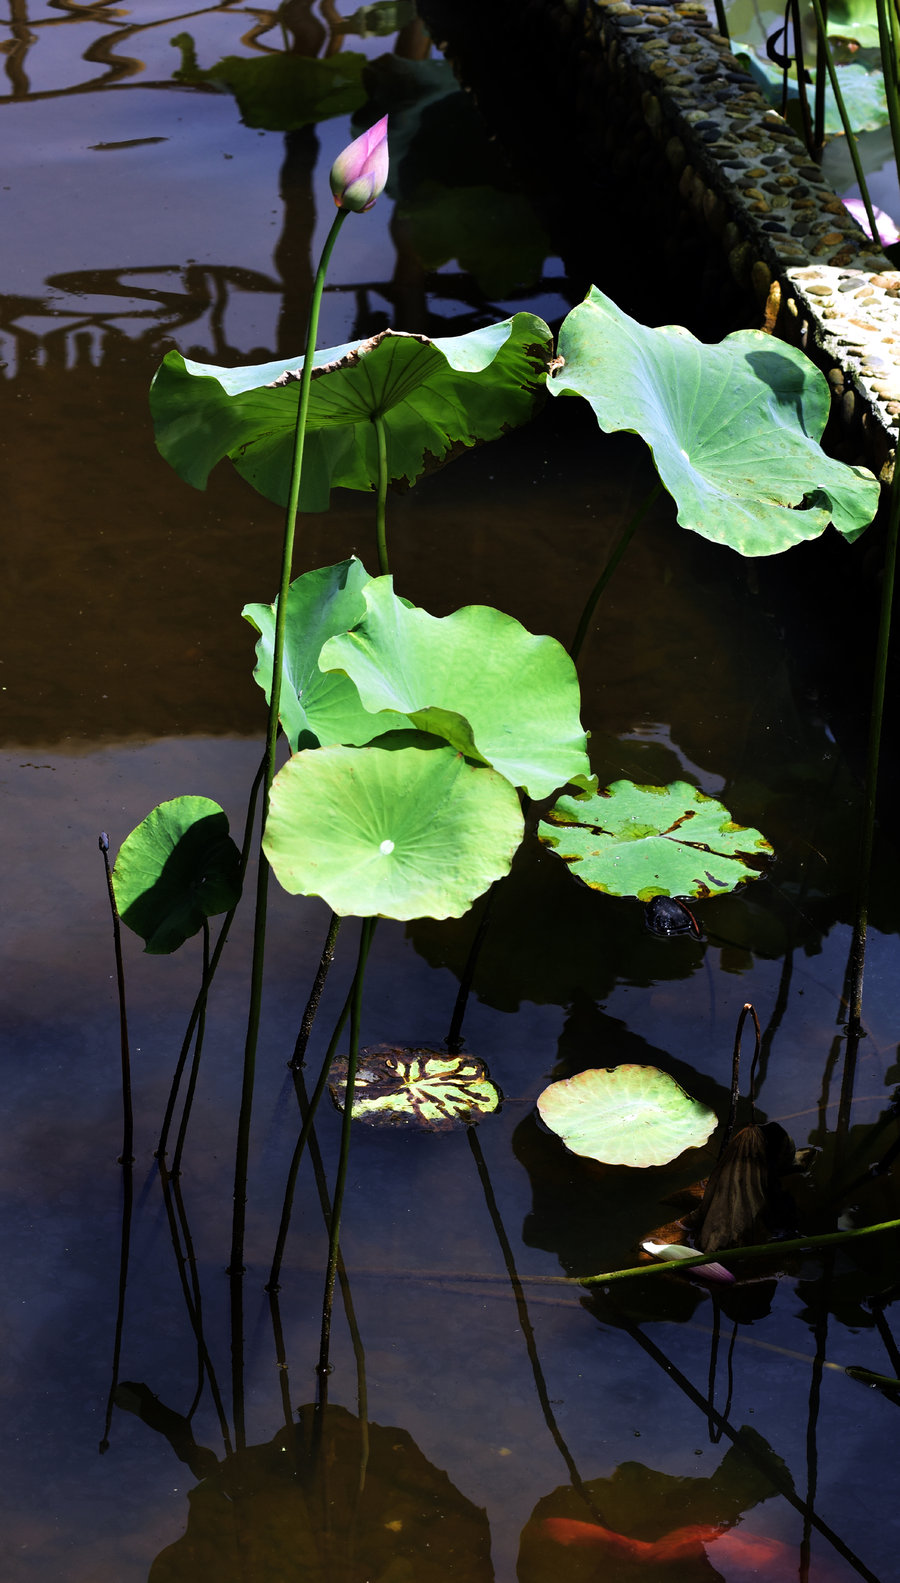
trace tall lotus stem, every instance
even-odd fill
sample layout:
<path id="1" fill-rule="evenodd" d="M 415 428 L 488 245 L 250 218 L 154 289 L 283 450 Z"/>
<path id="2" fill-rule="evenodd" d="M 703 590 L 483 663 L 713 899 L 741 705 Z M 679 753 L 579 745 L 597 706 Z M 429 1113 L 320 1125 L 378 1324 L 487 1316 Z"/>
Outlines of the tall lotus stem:
<path id="1" fill-rule="evenodd" d="M 373 205 L 385 185 L 388 171 L 386 116 L 339 155 L 331 171 L 330 182 L 338 211 L 325 243 L 313 286 L 305 353 L 300 378 L 291 478 L 288 494 L 273 648 L 272 677 L 266 744 L 265 792 L 260 832 L 264 834 L 269 794 L 275 771 L 288 591 L 290 586 L 303 457 L 320 308 L 328 266 L 337 237 L 348 212 L 364 212 Z M 250 994 L 235 1164 L 233 1218 L 230 1269 L 232 1285 L 232 1377 L 237 1445 L 243 1444 L 243 1318 L 239 1287 L 242 1275 L 249 1145 L 256 1052 L 261 1014 L 269 865 L 260 848 L 257 884 Z"/>

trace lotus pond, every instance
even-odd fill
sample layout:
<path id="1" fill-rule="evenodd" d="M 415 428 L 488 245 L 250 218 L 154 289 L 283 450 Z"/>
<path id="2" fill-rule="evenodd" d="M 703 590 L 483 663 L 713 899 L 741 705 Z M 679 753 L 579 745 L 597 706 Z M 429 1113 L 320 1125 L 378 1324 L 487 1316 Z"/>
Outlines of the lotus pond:
<path id="1" fill-rule="evenodd" d="M 900 1394 L 896 1231 L 811 1245 L 809 1240 L 897 1219 L 897 858 L 886 814 L 871 867 L 863 1029 L 854 1031 L 851 975 L 877 588 L 883 545 L 871 482 L 820 457 L 817 384 L 771 343 L 745 343 L 754 390 L 685 335 L 653 340 L 653 303 L 614 303 L 567 274 L 540 222 L 405 6 L 269 11 L 229 4 L 178 11 L 33 2 L 8 23 L 0 387 L 6 509 L 2 769 L 5 812 L 2 1481 L 3 1576 L 13 1583 L 173 1583 L 181 1579 L 506 1583 L 895 1578 L 898 1541 L 893 1437 Z M 327 175 L 337 154 L 387 113 L 392 176 L 371 212 L 348 215 L 327 274 L 290 595 L 277 761 L 265 841 L 272 867 L 264 960 L 253 940 L 258 838 L 239 848 L 267 737 L 286 486 L 301 366 L 315 270 L 334 216 Z M 724 1258 L 719 1282 L 649 1257 L 643 1244 L 707 1247 L 697 1207 L 730 1125 L 767 1127 L 767 1156 L 732 1172 L 733 1200 L 758 1192 L 734 1240 L 772 1242 L 762 1256 Z M 709 474 L 667 393 L 691 388 L 694 408 L 769 401 L 749 490 L 709 507 Z M 122 927 L 131 1110 L 125 1109 L 116 960 L 101 831 Z M 782 420 L 791 466 L 809 469 L 773 515 L 765 505 L 788 463 L 773 436 Z M 412 421 L 376 360 L 403 357 Z M 305 1012 L 327 938 L 335 949 L 310 1032 Z M 732 1116 L 734 1029 L 748 1003 L 760 1020 L 744 1015 L 739 1103 Z M 251 1108 L 246 1064 L 248 1004 L 260 1008 Z M 331 1095 L 302 1123 L 332 1045 Z M 382 532 L 375 511 L 388 472 L 415 486 L 388 493 Z M 631 1146 L 652 1109 L 656 1153 Z M 359 418 L 359 369 L 379 396 Z M 217 949 L 241 876 L 245 896 Z"/>

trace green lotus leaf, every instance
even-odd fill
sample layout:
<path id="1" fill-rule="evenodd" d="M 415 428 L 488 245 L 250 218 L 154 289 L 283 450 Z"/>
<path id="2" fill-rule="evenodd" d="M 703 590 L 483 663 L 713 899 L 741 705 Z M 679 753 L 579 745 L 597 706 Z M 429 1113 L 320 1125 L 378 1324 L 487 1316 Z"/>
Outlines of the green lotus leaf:
<path id="1" fill-rule="evenodd" d="M 145 940 L 145 950 L 151 954 L 169 954 L 200 929 L 205 919 L 228 910 L 238 903 L 241 891 L 239 851 L 230 836 L 227 816 L 216 803 L 204 797 L 184 796 L 159 804 L 125 840 L 118 854 L 112 877 L 116 904 L 121 920 Z"/>
<path id="2" fill-rule="evenodd" d="M 389 479 L 408 485 L 459 450 L 492 439 L 530 418 L 542 394 L 551 350 L 551 334 L 544 321 L 526 312 L 462 336 L 438 339 L 386 330 L 368 340 L 315 353 L 300 495 L 302 511 L 327 511 L 333 487 L 373 491 L 378 479 L 377 436 L 373 416 L 384 418 Z M 166 356 L 151 385 L 150 401 L 157 447 L 184 480 L 202 489 L 213 466 L 226 455 L 252 487 L 281 506 L 288 501 L 302 357 L 233 370 L 194 362 L 173 351 Z"/>
<path id="3" fill-rule="evenodd" d="M 667 1164 L 689 1147 L 700 1147 L 709 1139 L 717 1124 L 715 1113 L 689 1096 L 668 1074 L 652 1066 L 623 1065 L 611 1068 L 588 1070 L 549 1085 L 538 1097 L 537 1107 L 544 1124 L 561 1138 L 571 1152 L 610 1164 L 644 1167 Z"/>
<path id="4" fill-rule="evenodd" d="M 322 673 L 317 662 L 324 642 L 335 634 L 344 633 L 366 615 L 366 606 L 361 591 L 371 580 L 361 561 L 353 557 L 339 564 L 305 573 L 292 583 L 288 593 L 279 720 L 294 753 L 301 747 L 335 744 L 361 745 L 391 729 L 411 729 L 405 716 L 388 712 L 374 715 L 364 707 L 354 684 L 343 672 Z M 253 676 L 270 700 L 277 600 L 272 605 L 248 604 L 241 613 L 260 635 L 256 648 L 257 663 Z"/>
<path id="5" fill-rule="evenodd" d="M 367 747 L 330 746 L 293 755 L 273 781 L 263 847 L 277 877 L 289 893 L 322 896 L 336 914 L 401 918 L 459 917 L 494 880 L 507 873 L 524 831 L 518 799 L 507 779 L 490 769 L 471 765 L 453 749 L 417 732 L 396 735 Z"/>
<path id="6" fill-rule="evenodd" d="M 849 467 L 828 457 L 818 446 L 831 405 L 827 381 L 803 353 L 759 331 L 740 331 L 709 347 L 679 326 L 651 329 L 630 318 L 593 286 L 586 300 L 569 313 L 560 331 L 559 350 L 564 362 L 549 383 L 550 394 L 576 393 L 588 400 L 603 431 L 629 430 L 639 433 L 651 448 L 660 479 L 676 501 L 680 525 L 748 556 L 772 554 L 820 535 L 831 521 L 852 542 L 870 522 L 878 505 L 879 483 L 862 467 Z"/>
<path id="7" fill-rule="evenodd" d="M 700 899 L 733 891 L 739 883 L 759 876 L 759 862 L 772 854 L 772 848 L 760 831 L 735 824 L 724 805 L 681 780 L 666 786 L 639 786 L 623 779 L 594 795 L 561 797 L 538 828 L 539 839 L 554 849 L 585 883 L 608 894 L 647 901 L 656 896 L 680 896 Z"/>
<path id="8" fill-rule="evenodd" d="M 872 131 L 888 124 L 889 116 L 883 75 L 880 70 L 870 72 L 863 66 L 856 63 L 836 66 L 841 93 L 850 122 L 855 132 Z M 781 67 L 739 46 L 738 58 L 746 62 L 752 77 L 768 102 L 780 110 L 784 79 Z M 843 123 L 829 79 L 825 85 L 825 109 L 824 129 L 827 135 L 842 134 Z M 794 70 L 788 78 L 789 115 L 794 125 L 791 108 L 799 104 L 799 90 Z M 874 29 L 876 48 L 878 44 L 877 24 Z M 834 33 L 829 15 L 829 34 Z M 812 98 L 812 86 L 806 90 Z"/>
<path id="9" fill-rule="evenodd" d="M 174 75 L 178 81 L 209 86 L 234 94 L 245 126 L 272 131 L 292 131 L 334 117 L 352 114 L 366 102 L 367 94 L 361 79 L 368 62 L 364 54 L 341 51 L 324 59 L 278 52 L 255 57 L 228 56 L 209 69 L 199 68 L 192 36 L 182 32 L 171 41 L 182 53 L 182 65 Z"/>
<path id="10" fill-rule="evenodd" d="M 416 1125 L 428 1131 L 455 1130 L 499 1109 L 501 1097 L 482 1062 L 469 1055 L 449 1056 L 446 1052 L 425 1048 L 383 1047 L 361 1051 L 355 1082 L 351 1117 L 374 1125 L 397 1127 Z M 348 1062 L 340 1057 L 333 1065 L 329 1089 L 339 1110 L 344 1108 Z"/>
<path id="11" fill-rule="evenodd" d="M 419 729 L 443 736 L 468 757 L 480 758 L 534 798 L 541 798 L 575 779 L 590 776 L 585 734 L 579 719 L 580 696 L 576 670 L 568 654 L 553 637 L 532 635 L 513 618 L 487 606 L 467 606 L 442 619 L 406 605 L 394 593 L 390 576 L 371 580 L 362 590 L 366 616 L 353 630 L 324 643 L 319 662 L 323 670 L 338 666 L 354 681 L 364 706 L 373 712 L 390 708 L 406 715 Z"/>

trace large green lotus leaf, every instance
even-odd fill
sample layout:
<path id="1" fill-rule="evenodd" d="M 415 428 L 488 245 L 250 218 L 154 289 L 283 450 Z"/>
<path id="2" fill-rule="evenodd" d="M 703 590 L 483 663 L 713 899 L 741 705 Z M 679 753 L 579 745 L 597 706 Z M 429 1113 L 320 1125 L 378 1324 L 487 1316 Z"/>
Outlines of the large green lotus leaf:
<path id="1" fill-rule="evenodd" d="M 560 331 L 559 351 L 564 361 L 548 385 L 552 394 L 576 393 L 588 400 L 603 431 L 629 430 L 639 433 L 651 448 L 661 480 L 677 503 L 679 524 L 745 555 L 769 555 L 820 535 L 831 521 L 851 541 L 871 522 L 878 504 L 878 482 L 862 467 L 849 467 L 828 457 L 818 445 L 831 405 L 827 382 L 805 355 L 759 331 L 740 331 L 709 347 L 678 326 L 651 329 L 630 318 L 593 286 L 586 300 L 569 313 Z"/>
<path id="2" fill-rule="evenodd" d="M 683 896 L 699 899 L 732 891 L 739 883 L 758 876 L 758 864 L 773 851 L 760 831 L 735 824 L 724 805 L 681 780 L 666 786 L 640 786 L 624 779 L 593 795 L 561 797 L 538 828 L 538 837 L 568 863 L 585 883 L 608 894 L 647 901 L 656 896 Z"/>
<path id="3" fill-rule="evenodd" d="M 325 747 L 296 754 L 284 765 L 273 782 L 263 846 L 278 880 L 289 893 L 321 896 L 338 915 L 445 918 L 462 916 L 477 896 L 508 871 L 524 830 L 518 798 L 506 778 L 485 767 L 472 766 L 450 747 L 417 733 L 391 736 L 391 745 Z"/>
<path id="4" fill-rule="evenodd" d="M 366 102 L 367 96 L 361 76 L 369 61 L 363 54 L 342 51 L 322 59 L 278 52 L 255 57 L 228 56 L 208 70 L 198 66 L 194 42 L 190 34 L 180 33 L 171 42 L 182 51 L 182 65 L 175 75 L 178 81 L 210 86 L 233 94 L 246 126 L 272 131 L 291 131 L 337 116 L 350 115 Z"/>
<path id="5" fill-rule="evenodd" d="M 351 677 L 367 710 L 393 709 L 407 715 L 420 729 L 442 735 L 469 758 L 477 755 L 534 798 L 541 798 L 576 778 L 590 776 L 585 734 L 579 719 L 580 697 L 577 674 L 569 655 L 553 637 L 532 635 L 517 620 L 488 606 L 467 606 L 442 619 L 408 606 L 394 594 L 391 577 L 374 578 L 363 590 L 367 615 L 353 631 L 327 641 L 320 656 L 321 668 L 339 667 Z"/>
<path id="6" fill-rule="evenodd" d="M 447 1052 L 433 1049 L 386 1046 L 361 1051 L 355 1079 L 352 1117 L 377 1126 L 404 1127 L 414 1125 L 429 1131 L 448 1131 L 468 1125 L 500 1108 L 501 1097 L 482 1062 L 469 1055 L 448 1056 Z M 339 1110 L 345 1105 L 348 1064 L 346 1057 L 333 1062 L 329 1086 L 332 1097 Z"/>
<path id="7" fill-rule="evenodd" d="M 551 349 L 551 334 L 544 321 L 526 312 L 462 336 L 434 339 L 387 330 L 368 340 L 315 353 L 300 495 L 303 511 L 327 511 L 333 487 L 373 491 L 378 479 L 377 439 L 373 416 L 384 417 L 389 478 L 395 483 L 410 484 L 463 448 L 493 439 L 529 418 L 543 392 Z M 182 478 L 202 489 L 213 466 L 226 456 L 261 495 L 286 505 L 291 472 L 302 357 L 232 370 L 194 362 L 173 351 L 166 356 L 151 385 L 150 402 L 158 449 Z"/>
<path id="8" fill-rule="evenodd" d="M 145 940 L 145 950 L 151 954 L 169 954 L 200 929 L 205 919 L 231 909 L 240 898 L 240 853 L 230 836 L 227 816 L 216 803 L 204 797 L 182 796 L 157 806 L 125 840 L 118 854 L 112 877 L 117 909 L 122 920 Z"/>
<path id="9" fill-rule="evenodd" d="M 411 729 L 405 716 L 388 712 L 375 716 L 363 706 L 354 683 L 343 672 L 322 673 L 317 662 L 324 642 L 335 634 L 344 633 L 366 614 L 362 590 L 371 579 L 360 561 L 355 556 L 336 565 L 305 573 L 292 583 L 288 593 L 279 718 L 292 750 L 330 744 L 361 745 L 391 729 Z M 277 599 L 272 605 L 248 604 L 241 613 L 260 635 L 256 648 L 257 662 L 253 677 L 270 699 Z"/>
<path id="10" fill-rule="evenodd" d="M 652 1066 L 627 1065 L 610 1068 L 588 1070 L 549 1085 L 537 1098 L 537 1107 L 544 1124 L 561 1138 L 571 1152 L 610 1164 L 646 1167 L 666 1164 L 690 1147 L 700 1147 L 708 1140 L 718 1123 L 715 1113 L 689 1096 L 668 1074 Z"/>

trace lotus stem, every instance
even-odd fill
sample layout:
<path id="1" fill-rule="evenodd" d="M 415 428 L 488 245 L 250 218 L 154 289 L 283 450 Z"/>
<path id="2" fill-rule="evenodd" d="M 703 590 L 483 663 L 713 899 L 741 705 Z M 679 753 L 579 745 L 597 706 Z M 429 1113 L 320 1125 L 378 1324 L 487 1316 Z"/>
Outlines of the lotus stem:
<path id="1" fill-rule="evenodd" d="M 336 1024 L 323 1061 L 319 1076 L 304 1117 L 289 1169 L 284 1195 L 282 1212 L 273 1260 L 266 1289 L 270 1291 L 278 1289 L 281 1266 L 292 1213 L 293 1198 L 299 1167 L 304 1150 L 311 1133 L 317 1109 L 323 1095 L 338 1043 L 351 1010 L 355 984 L 355 978 Z"/>
<path id="2" fill-rule="evenodd" d="M 180 1082 L 196 1024 L 204 1010 L 209 991 L 224 949 L 237 908 L 236 904 L 224 917 L 210 961 L 208 972 L 203 981 L 189 1019 L 169 1093 L 163 1124 L 155 1153 L 160 1160 L 164 1158 Z M 265 756 L 261 761 L 252 785 L 249 798 L 239 864 L 239 878 L 242 887 L 249 858 L 257 796 L 265 773 Z"/>
<path id="3" fill-rule="evenodd" d="M 348 211 L 339 208 L 326 240 L 314 283 L 310 309 L 305 356 L 301 373 L 292 467 L 283 538 L 281 575 L 275 620 L 271 687 L 266 744 L 265 792 L 261 820 L 261 838 L 264 833 L 269 797 L 275 770 L 288 592 L 291 580 L 306 427 L 320 308 L 328 265 L 338 235 Z M 235 1163 L 233 1219 L 230 1270 L 232 1282 L 239 1282 L 243 1272 L 243 1250 L 250 1132 L 256 1056 L 262 1000 L 269 866 L 261 846 L 258 867 L 250 993 Z M 237 1302 L 232 1290 L 235 1402 L 242 1400 L 240 1350 L 234 1337 Z"/>
<path id="4" fill-rule="evenodd" d="M 325 941 L 314 981 L 307 1001 L 290 1064 L 291 1068 L 296 1071 L 303 1066 L 310 1036 L 326 980 L 333 962 L 341 921 L 337 914 L 332 913 Z"/>
<path id="5" fill-rule="evenodd" d="M 327 1404 L 327 1385 L 334 1290 L 338 1261 L 341 1218 L 349 1158 L 354 1091 L 359 1052 L 362 993 L 366 963 L 377 921 L 374 917 L 362 921 L 357 967 L 353 982 L 350 1012 L 350 1045 L 344 1098 L 340 1153 L 332 1205 L 328 1260 L 324 1294 L 319 1358 L 317 1368 L 319 1383 L 318 1407 L 323 1411 Z"/>
<path id="6" fill-rule="evenodd" d="M 170 1175 L 177 1177 L 180 1173 L 183 1150 L 198 1077 L 200 1060 L 202 1053 L 205 1028 L 207 996 L 203 994 L 203 986 L 208 984 L 210 969 L 210 935 L 208 919 L 204 917 L 202 927 L 202 963 L 201 990 L 198 1000 L 200 1007 L 197 1023 L 196 1041 L 185 1101 L 182 1113 Z"/>
<path id="7" fill-rule="evenodd" d="M 600 1274 L 567 1278 L 567 1285 L 590 1285 L 607 1284 L 624 1279 L 684 1270 L 710 1263 L 720 1263 L 763 1255 L 780 1257 L 784 1253 L 797 1252 L 819 1247 L 845 1244 L 854 1240 L 893 1230 L 900 1229 L 900 1218 L 866 1227 L 735 1248 L 723 1249 L 673 1261 L 664 1261 Z"/>
<path id="8" fill-rule="evenodd" d="M 877 244 L 879 234 L 857 146 L 856 139 L 844 101 L 830 46 L 827 39 L 827 25 L 822 6 L 822 0 L 812 0 L 820 42 L 843 129 L 847 139 L 847 144 L 873 240 Z"/>
<path id="9" fill-rule="evenodd" d="M 662 481 L 658 479 L 627 524 L 610 556 L 602 573 L 587 600 L 574 637 L 569 649 L 570 656 L 576 664 L 589 628 L 592 617 L 597 604 L 620 562 L 637 528 L 663 489 Z"/>
<path id="10" fill-rule="evenodd" d="M 387 446 L 385 423 L 382 414 L 372 414 L 372 422 L 375 428 L 378 458 L 378 479 L 376 509 L 376 531 L 378 564 L 381 575 L 388 575 L 390 571 L 386 543 L 386 501 L 388 482 Z"/>
<path id="11" fill-rule="evenodd" d="M 888 109 L 895 163 L 900 171 L 900 85 L 898 81 L 897 36 L 898 19 L 894 7 L 886 5 L 886 0 L 876 0 L 877 14 L 883 78 Z M 877 231 L 874 240 L 878 240 Z"/>

